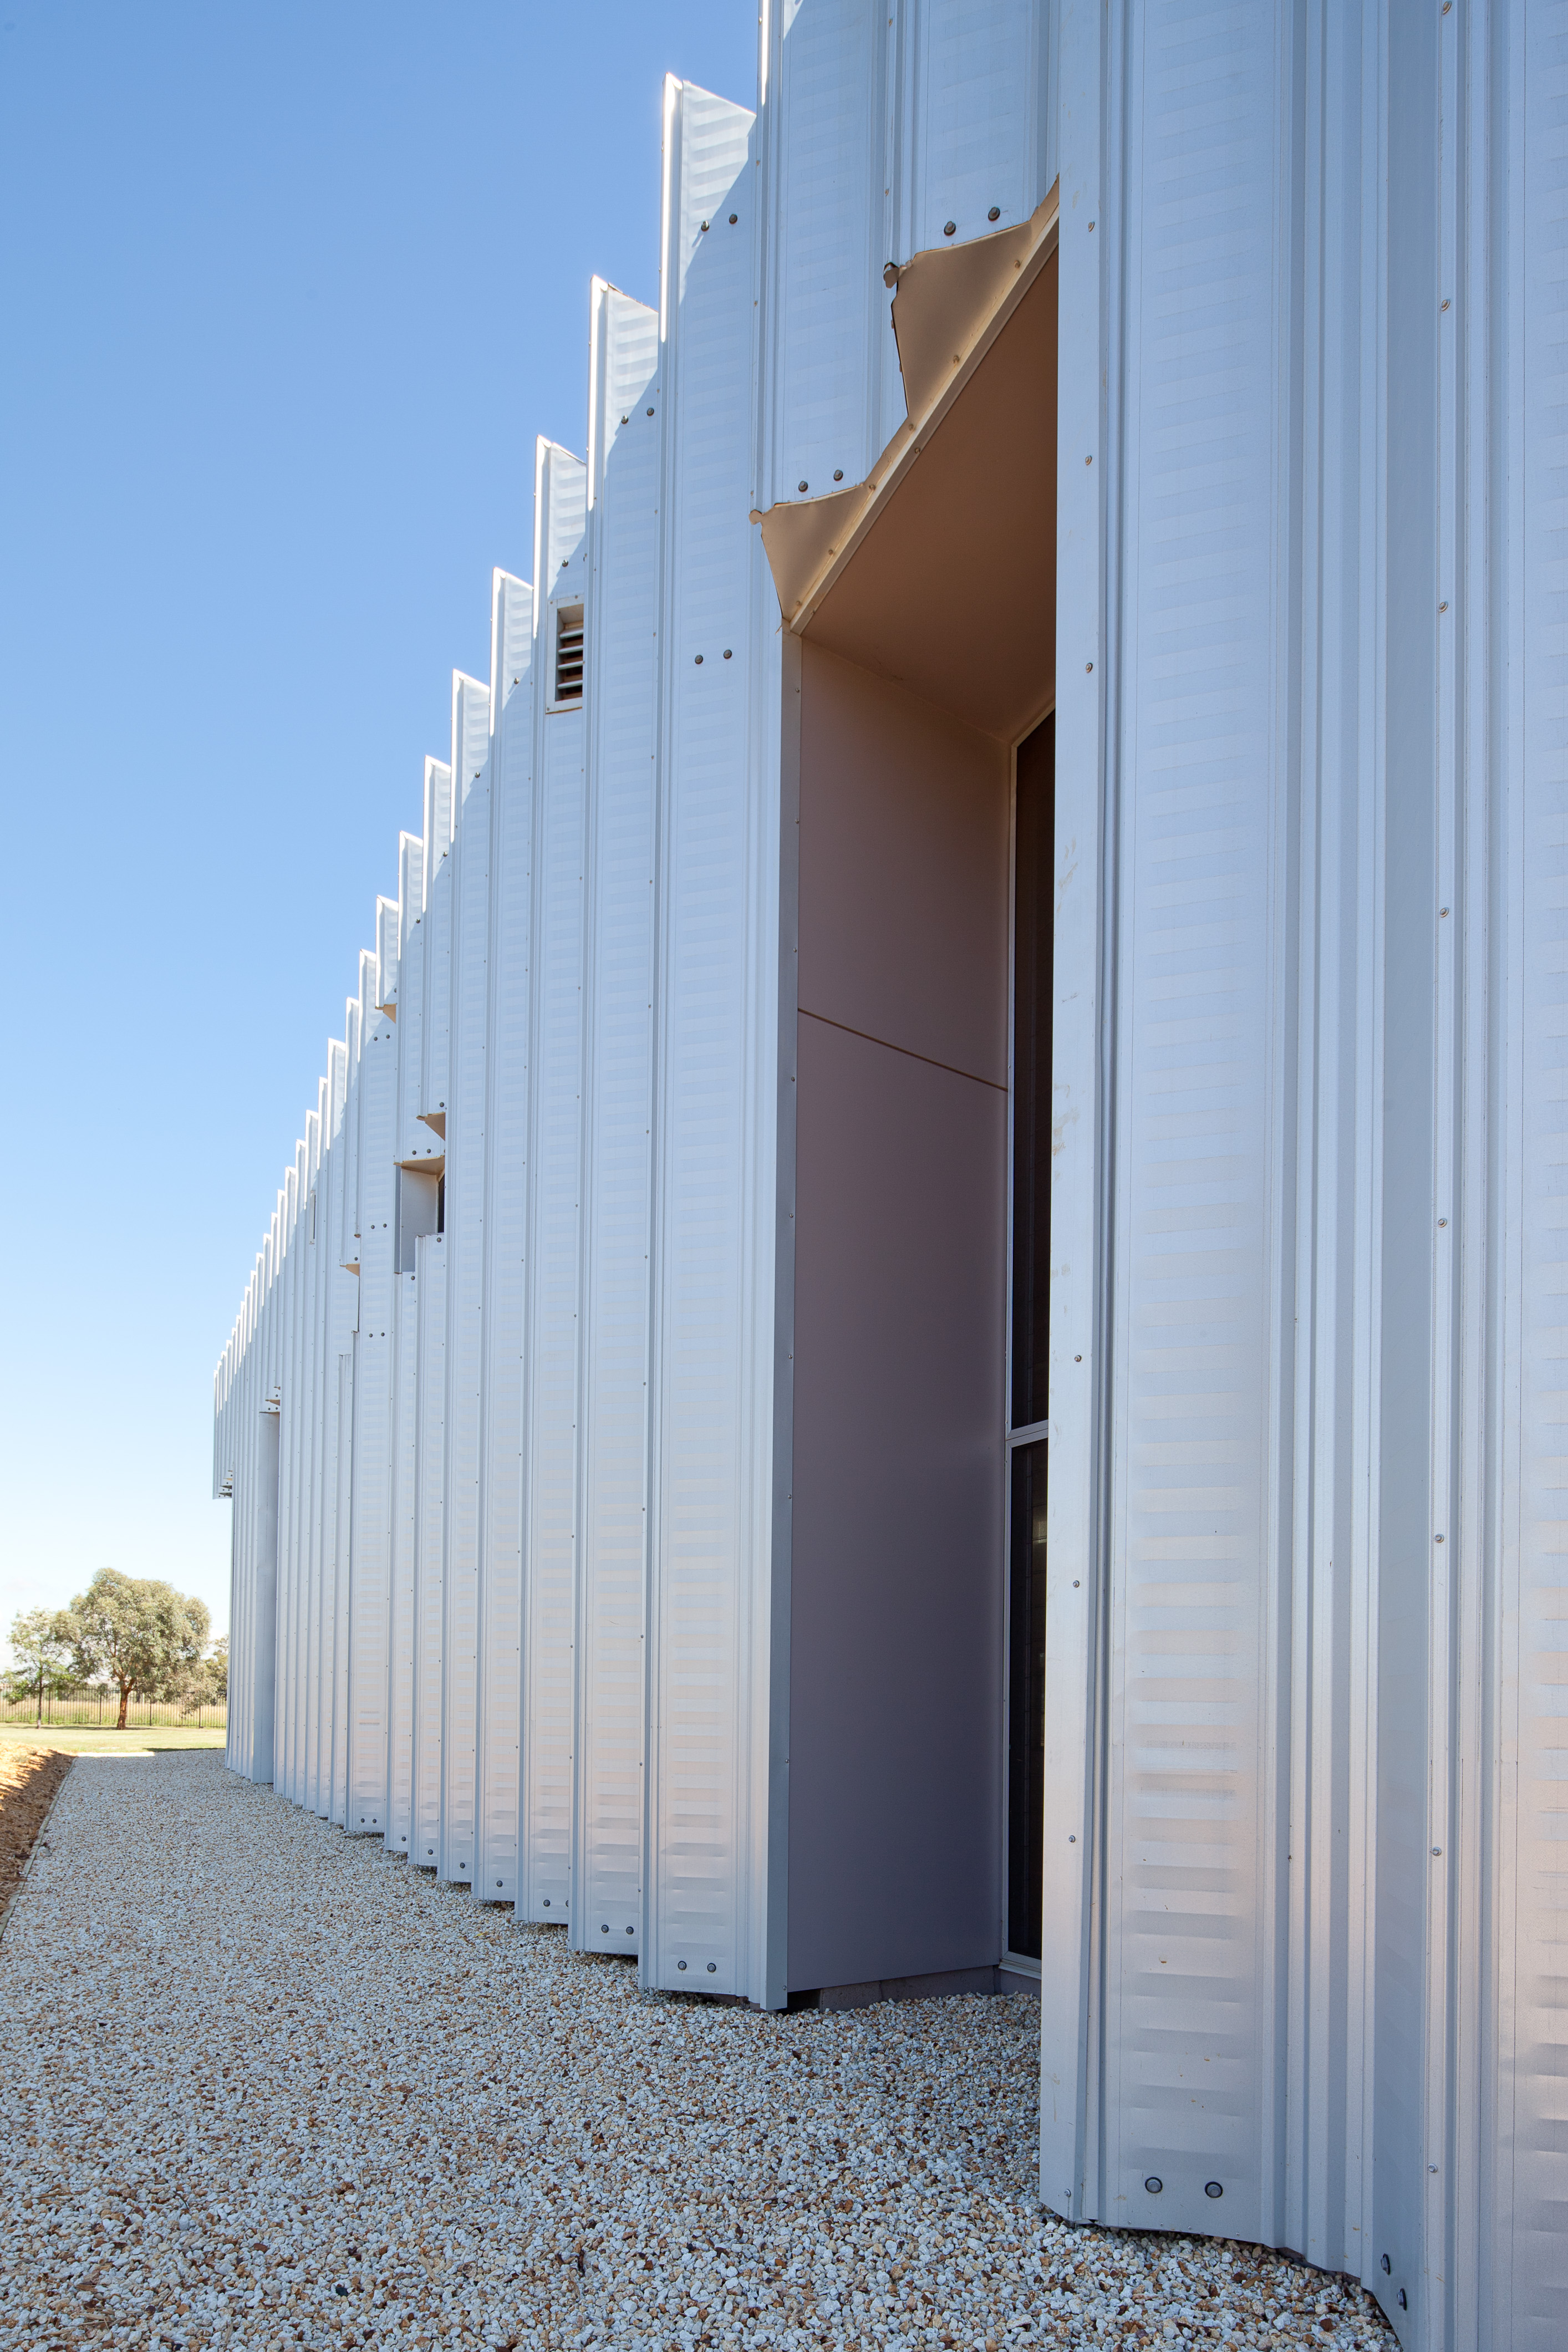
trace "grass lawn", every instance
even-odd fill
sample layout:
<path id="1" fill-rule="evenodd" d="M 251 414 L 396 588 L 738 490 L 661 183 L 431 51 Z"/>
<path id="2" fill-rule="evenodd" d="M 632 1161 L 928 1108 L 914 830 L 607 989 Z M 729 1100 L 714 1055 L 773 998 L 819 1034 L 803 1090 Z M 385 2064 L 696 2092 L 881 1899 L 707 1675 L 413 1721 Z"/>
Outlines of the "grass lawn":
<path id="1" fill-rule="evenodd" d="M 0 1754 L 20 1748 L 77 1755 L 146 1755 L 163 1750 L 224 1748 L 226 1733 L 220 1728 L 202 1729 L 175 1727 L 132 1727 L 121 1732 L 112 1728 L 35 1727 L 9 1725 L 0 1726 Z"/>

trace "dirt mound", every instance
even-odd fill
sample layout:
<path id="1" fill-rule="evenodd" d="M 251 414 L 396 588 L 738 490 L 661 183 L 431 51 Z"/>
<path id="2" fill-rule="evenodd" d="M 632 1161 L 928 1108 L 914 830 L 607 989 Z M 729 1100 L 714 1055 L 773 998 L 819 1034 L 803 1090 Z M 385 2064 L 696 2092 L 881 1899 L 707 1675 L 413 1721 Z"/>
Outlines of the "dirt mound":
<path id="1" fill-rule="evenodd" d="M 6 1745 L 0 1747 L 0 1924 L 4 1921 L 21 1879 L 23 1870 L 54 1797 L 70 1765 L 71 1758 L 45 1748 Z"/>

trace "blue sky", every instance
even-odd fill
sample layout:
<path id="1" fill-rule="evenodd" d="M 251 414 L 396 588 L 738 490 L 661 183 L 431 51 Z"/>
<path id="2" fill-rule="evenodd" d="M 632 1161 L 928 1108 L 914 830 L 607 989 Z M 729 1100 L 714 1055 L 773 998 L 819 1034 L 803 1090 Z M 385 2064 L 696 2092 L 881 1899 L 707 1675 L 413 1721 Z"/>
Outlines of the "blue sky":
<path id="1" fill-rule="evenodd" d="M 446 745 L 451 668 L 487 672 L 489 568 L 530 571 L 534 434 L 584 446 L 588 280 L 595 270 L 647 301 L 657 299 L 660 91 L 666 68 L 754 104 L 757 8 L 742 0 L 634 6 L 200 0 L 0 0 L 0 782 L 5 813 L 9 1241 L 0 1312 L 0 1633 L 19 1606 L 69 1598 L 100 1564 L 169 1578 L 226 1618 L 228 1507 L 210 1500 L 211 1375 L 371 929 L 375 891 L 395 894 L 397 829 L 419 830 L 421 756 Z"/>

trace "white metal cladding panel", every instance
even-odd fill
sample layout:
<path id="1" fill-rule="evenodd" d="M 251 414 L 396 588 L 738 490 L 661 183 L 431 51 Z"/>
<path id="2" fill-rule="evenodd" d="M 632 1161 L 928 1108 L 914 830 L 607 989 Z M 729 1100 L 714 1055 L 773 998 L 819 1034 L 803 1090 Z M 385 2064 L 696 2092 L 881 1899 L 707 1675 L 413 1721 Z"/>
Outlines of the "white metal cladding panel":
<path id="1" fill-rule="evenodd" d="M 295 1225 L 290 1252 L 295 1269 L 294 1291 L 296 1383 L 294 1422 L 297 1448 L 294 1465 L 294 1540 L 291 1600 L 293 1611 L 292 1685 L 289 1794 L 297 1805 L 305 1802 L 308 1773 L 310 1663 L 308 1643 L 315 1452 L 313 1254 L 310 1247 L 309 1145 L 301 1145 Z"/>
<path id="2" fill-rule="evenodd" d="M 353 1342 L 349 1285 L 356 1279 L 343 1271 L 345 1176 L 349 1154 L 346 1129 L 349 1063 L 346 1045 L 335 1039 L 329 1044 L 328 1077 L 331 1144 L 320 1179 L 323 1218 L 319 1244 L 324 1253 L 318 1276 L 326 1292 L 326 1318 L 321 1394 L 326 1433 L 321 1493 L 321 1591 L 319 1667 L 321 1722 L 312 1809 L 323 1818 L 331 1818 L 340 1549 L 339 1496 L 342 1474 L 341 1451 L 352 1442 L 341 1417 L 341 1358 Z"/>
<path id="3" fill-rule="evenodd" d="M 384 1832 L 387 1795 L 388 1610 L 391 1537 L 391 1497 L 394 1160 L 396 1085 L 396 1027 L 378 1016 L 371 1022 L 361 1058 L 360 1090 L 361 1310 L 354 1364 L 355 1411 L 349 1641 L 349 1754 L 347 1826 L 351 1834 Z"/>
<path id="4" fill-rule="evenodd" d="M 596 477 L 589 525 L 586 698 L 588 813 L 584 1092 L 581 1545 L 578 1574 L 571 1940 L 576 1948 L 637 1950 L 641 1911 L 643 1616 L 646 1533 L 650 1213 L 654 853 L 659 462 L 658 315 L 596 281 L 591 438 Z"/>
<path id="5" fill-rule="evenodd" d="M 1049 1440 L 1044 1764 L 1053 1826 L 1042 1856 L 1040 2194 L 1053 2210 L 1076 2220 L 1097 2210 L 1100 2015 L 1095 1856 L 1103 1710 L 1099 1699 L 1098 1567 L 1103 1554 L 1102 1385 L 1109 1359 L 1104 1332 L 1105 1008 L 1110 1001 L 1104 929 L 1115 841 L 1102 812 L 1107 744 L 1101 719 L 1105 561 L 1101 497 L 1108 494 L 1105 425 L 1106 316 L 1119 316 L 1101 292 L 1110 225 L 1100 221 L 1104 106 L 1101 20 L 1069 14 L 1061 47 L 1062 149 L 1058 299 L 1062 347 L 1095 352 L 1101 364 L 1058 368 L 1058 599 L 1053 1055 L 1054 1128 L 1051 1218 Z"/>
<path id="6" fill-rule="evenodd" d="M 444 1150 L 442 1139 L 418 1117 L 424 1080 L 423 1045 L 426 1001 L 426 953 L 430 927 L 428 917 L 412 925 L 402 960 L 403 993 L 398 1013 L 399 1061 L 399 1101 L 395 1155 L 400 1163 L 440 1160 Z"/>
<path id="7" fill-rule="evenodd" d="M 397 999 L 400 910 L 398 902 L 378 895 L 376 902 L 376 949 L 377 960 L 376 1004 L 384 1011 L 391 1010 Z"/>
<path id="8" fill-rule="evenodd" d="M 535 569 L 539 597 L 544 601 L 560 593 L 560 573 L 575 569 L 583 550 L 586 514 L 586 470 L 584 460 L 569 450 L 541 437 L 536 449 L 536 531 Z M 545 675 L 543 702 L 553 698 L 554 677 L 552 666 Z M 553 663 L 553 639 L 539 649 Z"/>
<path id="9" fill-rule="evenodd" d="M 304 1616 L 304 1735 L 300 1801 L 307 1810 L 315 1811 L 320 1748 L 321 1696 L 321 1525 L 327 1432 L 324 1406 L 324 1364 L 330 1297 L 324 1192 L 323 1147 L 330 1147 L 330 1108 L 326 1076 L 319 1081 L 317 1113 L 307 1123 L 309 1192 L 303 1222 L 309 1302 L 309 1404 L 311 1441 L 308 1502 L 308 1541 L 305 1564 L 307 1596 Z"/>
<path id="10" fill-rule="evenodd" d="M 449 764 L 427 754 L 425 761 L 423 793 L 423 869 L 419 906 L 422 913 L 429 912 L 435 872 L 451 842 L 453 821 L 452 773 Z"/>
<path id="11" fill-rule="evenodd" d="M 1289 1636 L 1278 1452 L 1290 1406 L 1279 1262 L 1287 922 L 1279 863 L 1287 786 L 1279 572 L 1289 426 L 1281 330 L 1291 257 L 1282 236 L 1276 176 L 1286 78 L 1273 15 L 1237 5 L 1197 31 L 1182 8 L 1150 11 L 1129 54 L 1123 483 L 1125 599 L 1110 662 L 1120 724 L 1121 924 L 1112 1264 L 1120 1269 L 1113 1307 L 1107 1872 L 1104 2214 L 1197 2231 L 1215 2226 L 1205 2183 L 1222 2185 L 1227 2233 L 1270 2236 L 1279 2038 L 1273 1978 L 1279 1644 Z M 1194 107 L 1191 81 L 1202 52 L 1205 100 Z"/>
<path id="12" fill-rule="evenodd" d="M 449 856 L 453 803 L 451 770 L 446 763 L 426 760 L 425 821 L 424 947 L 425 961 L 418 1111 L 443 1116 L 449 1073 L 450 967 L 451 908 Z"/>
<path id="13" fill-rule="evenodd" d="M 280 1462 L 279 1566 L 284 1598 L 279 1610 L 284 1636 L 280 1643 L 280 1790 L 294 1803 L 300 1801 L 300 1763 L 301 1559 L 304 1547 L 309 1431 L 305 1380 L 306 1325 L 303 1253 L 299 1244 L 304 1147 L 301 1139 L 286 1181 L 285 1246 L 283 1278 L 285 1318 Z"/>
<path id="14" fill-rule="evenodd" d="M 304 1557 L 305 1605 L 302 1614 L 303 1713 L 300 1803 L 308 1810 L 314 1811 L 320 1726 L 320 1629 L 321 1593 L 321 1500 L 325 1462 L 324 1359 L 330 1292 L 322 1275 L 327 1263 L 321 1184 L 321 1146 L 326 1114 L 326 1080 L 319 1085 L 320 1112 L 308 1137 L 309 1190 L 301 1219 L 309 1316 L 307 1408 L 310 1434 L 309 1479 L 306 1490 L 307 1537 Z"/>
<path id="15" fill-rule="evenodd" d="M 572 1785 L 573 1624 L 574 1587 L 584 806 L 582 708 L 550 709 L 542 694 L 535 698 L 534 974 L 530 1128 L 532 1141 L 524 1356 L 522 1687 L 518 1914 L 526 1919 L 563 1919 L 567 1910 Z M 542 581 L 578 568 L 586 467 L 567 452 L 548 446 L 540 451 L 535 559 Z M 535 663 L 552 660 L 555 609 L 546 601 L 541 610 Z"/>
<path id="16" fill-rule="evenodd" d="M 411 1845 L 415 1688 L 417 1430 L 417 1384 L 420 1297 L 413 1272 L 394 1277 L 394 1377 L 389 1624 L 388 1800 L 384 1840 L 390 1849 L 406 1854 Z"/>
<path id="17" fill-rule="evenodd" d="M 472 1883 L 475 1861 L 478 1767 L 479 1503 L 483 1316 L 490 799 L 487 691 L 468 678 L 458 680 L 454 698 L 454 759 L 462 761 L 460 809 L 452 855 L 452 1059 L 447 1124 L 445 1214 L 447 1310 L 443 1771 L 441 1876 Z"/>
<path id="18" fill-rule="evenodd" d="M 289 1720 L 290 1698 L 289 1668 L 291 1618 L 289 1597 L 289 1529 L 292 1501 L 291 1475 L 294 1452 L 290 1428 L 292 1387 L 289 1376 L 291 1272 L 287 1247 L 289 1181 L 286 1175 L 276 1220 L 277 1266 L 269 1385 L 279 1397 L 279 1497 L 275 1664 L 274 1730 L 275 1786 L 287 1794 Z"/>
<path id="19" fill-rule="evenodd" d="M 864 480 L 904 412 L 884 265 L 898 254 L 888 172 L 886 100 L 892 30 L 886 12 L 854 0 L 797 0 L 771 9 L 768 99 L 764 112 L 763 170 L 752 176 L 766 184 L 768 201 L 763 236 L 770 390 L 764 400 L 763 475 L 753 502 L 760 508 Z M 753 231 L 754 201 L 741 204 L 737 236 Z"/>
<path id="20" fill-rule="evenodd" d="M 1503 1396 L 1509 1401 L 1505 1473 L 1518 1475 L 1517 1519 L 1505 1528 L 1502 1584 L 1500 1832 L 1499 2146 L 1482 2140 L 1480 2182 L 1500 2213 L 1493 2288 L 1500 2343 L 1510 2322 L 1516 2352 L 1546 2352 L 1563 2342 L 1568 2281 L 1568 670 L 1563 627 L 1568 558 L 1563 486 L 1568 476 L 1568 271 L 1564 268 L 1568 135 L 1568 7 L 1535 5 L 1514 11 L 1508 89 L 1514 249 L 1509 357 L 1515 457 L 1510 475 L 1509 833 L 1510 1023 L 1517 1044 L 1507 1078 L 1510 1104 Z"/>
<path id="21" fill-rule="evenodd" d="M 351 1612 L 353 1505 L 354 1446 L 355 1356 L 352 1349 L 338 1356 L 338 1413 L 337 1498 L 335 1540 L 335 1615 L 332 1653 L 332 1718 L 329 1818 L 339 1826 L 346 1826 L 348 1804 L 349 1739 L 349 1633 Z"/>
<path id="22" fill-rule="evenodd" d="M 425 942 L 425 992 L 418 1113 L 426 1125 L 432 1117 L 443 1123 L 431 1132 L 442 1133 L 450 1086 L 453 877 L 451 851 L 449 845 L 434 870 L 428 910 L 422 922 Z"/>
<path id="23" fill-rule="evenodd" d="M 666 111 L 665 446 L 655 1181 L 647 1771 L 644 1976 L 660 1987 L 692 1983 L 773 2005 L 783 1999 L 782 1914 L 769 1911 L 770 1867 L 781 1858 L 769 1769 L 773 1311 L 778 854 L 776 694 L 769 711 L 765 675 L 777 672 L 776 611 L 763 624 L 762 575 L 746 518 L 752 386 L 753 264 L 749 246 L 701 235 L 700 221 L 738 205 L 752 170 L 749 114 L 692 88 L 670 84 Z"/>
<path id="24" fill-rule="evenodd" d="M 903 237 L 896 259 L 944 244 L 946 225 L 952 220 L 957 242 L 1026 221 L 1047 191 L 1056 170 L 1048 122 L 1049 38 L 1053 16 L 1037 0 L 910 0 L 901 20 L 902 117 L 897 181 Z"/>
<path id="25" fill-rule="evenodd" d="M 307 1804 L 321 1818 L 330 1818 L 334 1710 L 336 1626 L 338 1613 L 340 1452 L 346 1437 L 340 1420 L 341 1354 L 331 1342 L 323 1349 L 319 1387 L 322 1428 L 319 1541 L 320 1559 L 314 1668 L 318 1716 Z M 331 1292 L 346 1278 L 329 1260 L 322 1263 L 321 1276 Z"/>
<path id="26" fill-rule="evenodd" d="M 492 708 L 497 718 L 492 750 L 487 1143 L 486 1154 L 484 1348 L 480 1522 L 478 1850 L 475 1882 L 489 1900 L 516 1901 L 521 1738 L 522 1359 L 529 1159 L 530 959 L 532 905 L 532 593 L 527 584 L 498 572 L 492 587 Z"/>
<path id="27" fill-rule="evenodd" d="M 443 1236 L 424 1235 L 416 1244 L 416 1277 L 420 1297 L 417 1395 L 415 1656 L 412 1858 L 419 1868 L 437 1868 L 441 1790 L 444 1480 L 445 1462 L 446 1258 Z"/>
<path id="28" fill-rule="evenodd" d="M 423 913 L 424 862 L 424 840 L 405 831 L 399 836 L 398 953 L 400 957 L 406 945 L 410 933 Z"/>
<path id="29" fill-rule="evenodd" d="M 360 1110 L 359 1085 L 363 1028 L 356 999 L 347 1000 L 345 1030 L 348 1066 L 343 1129 L 345 1147 L 344 1154 L 342 1264 L 346 1267 L 358 1265 L 359 1201 L 358 1185 Z"/>

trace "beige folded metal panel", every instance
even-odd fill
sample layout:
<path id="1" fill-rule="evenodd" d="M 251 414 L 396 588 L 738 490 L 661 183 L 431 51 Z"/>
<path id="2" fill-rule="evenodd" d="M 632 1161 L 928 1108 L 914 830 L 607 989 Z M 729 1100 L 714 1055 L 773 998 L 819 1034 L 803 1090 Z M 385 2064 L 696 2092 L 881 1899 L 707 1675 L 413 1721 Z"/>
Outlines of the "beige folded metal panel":
<path id="1" fill-rule="evenodd" d="M 658 315 L 597 279 L 594 285 L 584 688 L 588 791 L 584 1015 L 580 1533 L 575 1619 L 571 1940 L 574 1948 L 637 1951 L 639 1942 L 642 1865 L 643 1608 L 645 1580 L 651 1157 L 659 456 L 661 438 Z"/>
<path id="2" fill-rule="evenodd" d="M 476 1885 L 486 1899 L 515 1902 L 517 1893 L 521 1697 L 522 1387 L 528 1192 L 533 824 L 532 589 L 499 570 L 492 579 L 489 914 L 483 1361 L 479 1530 L 477 1841 Z"/>

